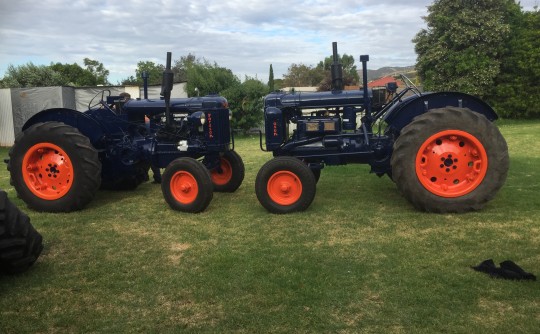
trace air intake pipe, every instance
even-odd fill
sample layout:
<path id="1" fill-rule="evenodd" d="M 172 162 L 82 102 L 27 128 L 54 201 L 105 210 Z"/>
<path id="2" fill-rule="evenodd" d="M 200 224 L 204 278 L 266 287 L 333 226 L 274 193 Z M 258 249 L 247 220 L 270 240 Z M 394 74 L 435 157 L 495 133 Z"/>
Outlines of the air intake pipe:
<path id="1" fill-rule="evenodd" d="M 336 90 L 343 90 L 343 81 L 342 64 L 340 63 L 338 54 L 337 49 L 337 42 L 333 42 L 332 44 L 333 48 L 333 62 L 331 66 L 332 89 L 333 91 Z"/>

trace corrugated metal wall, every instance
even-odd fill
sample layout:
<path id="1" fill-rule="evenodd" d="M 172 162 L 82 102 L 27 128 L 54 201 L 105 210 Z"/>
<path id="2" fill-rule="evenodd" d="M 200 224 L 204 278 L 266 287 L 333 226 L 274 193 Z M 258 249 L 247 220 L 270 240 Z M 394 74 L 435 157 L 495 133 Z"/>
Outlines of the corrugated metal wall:
<path id="1" fill-rule="evenodd" d="M 59 108 L 63 107 L 64 98 L 62 94 L 64 87 L 57 86 L 53 87 L 25 88 L 11 88 L 11 98 L 13 117 L 13 122 L 14 130 L 16 135 L 21 132 L 23 126 L 27 120 L 40 111 L 51 108 Z M 74 105 L 71 102 L 69 106 Z M 70 96 L 74 96 L 72 92 Z M 69 88 L 68 91 L 73 89 Z"/>
<path id="2" fill-rule="evenodd" d="M 185 81 L 181 83 L 176 83 L 173 85 L 173 89 L 171 92 L 171 98 L 187 98 L 188 96 L 185 90 L 186 85 Z M 151 99 L 160 99 L 161 87 L 160 85 L 154 86 L 156 85 L 151 85 L 153 86 L 148 86 L 148 98 Z M 144 96 L 144 90 L 142 86 L 140 89 L 140 98 L 142 99 Z M 132 94 L 132 98 L 136 95 Z"/>
<path id="3" fill-rule="evenodd" d="M 11 98 L 11 89 L 0 89 L 0 146 L 10 146 L 13 144 L 15 137 L 14 133 L 13 118 Z"/>
<path id="4" fill-rule="evenodd" d="M 84 111 L 88 110 L 90 102 L 94 105 L 98 103 L 101 98 L 101 94 L 103 90 L 107 90 L 111 92 L 111 95 L 116 96 L 125 91 L 124 87 L 108 87 L 78 87 L 74 89 L 74 95 L 76 110 L 80 111 Z M 104 97 L 108 96 L 108 93 L 105 93 Z"/>

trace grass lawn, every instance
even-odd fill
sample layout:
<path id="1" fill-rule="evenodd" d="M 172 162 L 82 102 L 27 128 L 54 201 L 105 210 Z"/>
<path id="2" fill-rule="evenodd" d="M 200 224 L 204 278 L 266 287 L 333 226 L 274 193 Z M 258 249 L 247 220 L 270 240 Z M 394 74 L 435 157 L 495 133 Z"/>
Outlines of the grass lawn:
<path id="1" fill-rule="evenodd" d="M 44 238 L 45 250 L 31 270 L 20 275 L 0 277 L 0 333 L 166 333 L 175 332 L 298 333 L 329 332 L 352 333 L 364 332 L 381 333 L 538 333 L 540 326 L 540 282 L 493 279 L 469 268 L 491 257 L 497 264 L 509 258 L 533 274 L 540 275 L 540 121 L 525 122 L 503 122 L 499 124 L 509 146 L 511 163 L 507 183 L 483 211 L 465 214 L 429 214 L 417 211 L 401 196 L 390 179 L 369 174 L 369 166 L 353 165 L 324 168 L 315 199 L 308 211 L 286 215 L 268 214 L 257 201 L 254 190 L 255 176 L 262 164 L 271 158 L 271 154 L 260 151 L 258 137 L 237 139 L 236 146 L 245 163 L 246 177 L 238 191 L 231 194 L 216 193 L 207 211 L 200 214 L 186 214 L 170 210 L 163 199 L 159 185 L 147 183 L 130 192 L 99 191 L 95 200 L 83 211 L 66 214 L 38 213 L 30 210 L 17 198 L 4 165 L 0 169 L 0 188 L 6 190 L 12 201 L 31 216 L 32 223 Z M 7 148 L 0 148 L 0 157 L 7 157 Z"/>

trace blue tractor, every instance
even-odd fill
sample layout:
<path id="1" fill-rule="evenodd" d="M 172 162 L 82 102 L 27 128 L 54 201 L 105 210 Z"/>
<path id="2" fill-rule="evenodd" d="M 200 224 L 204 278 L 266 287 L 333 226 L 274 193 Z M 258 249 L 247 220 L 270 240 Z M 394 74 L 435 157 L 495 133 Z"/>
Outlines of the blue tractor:
<path id="1" fill-rule="evenodd" d="M 32 209 L 48 212 L 68 212 L 84 208 L 94 197 L 99 188 L 110 189 L 133 189 L 148 179 L 148 171 L 152 168 L 155 180 L 160 182 L 164 198 L 172 209 L 188 212 L 200 212 L 206 209 L 213 196 L 213 191 L 234 192 L 242 183 L 244 176 L 244 167 L 242 159 L 234 150 L 234 141 L 230 127 L 231 112 L 226 99 L 217 95 L 188 98 L 171 98 L 173 83 L 173 73 L 171 69 L 171 53 L 167 53 L 167 65 L 163 76 L 162 99 L 125 100 L 120 96 L 111 96 L 110 91 L 103 91 L 94 97 L 85 112 L 62 108 L 44 110 L 31 117 L 24 125 L 9 153 L 8 167 L 11 177 L 11 182 L 18 194 Z M 161 167 L 165 168 L 162 178 L 160 174 Z"/>
<path id="2" fill-rule="evenodd" d="M 404 76 L 405 88 L 399 91 L 396 83 L 390 83 L 382 90 L 368 89 L 367 74 L 368 55 L 360 56 L 362 64 L 363 90 L 343 90 L 342 67 L 338 62 L 337 44 L 333 42 L 332 90 L 314 93 L 275 92 L 266 96 L 264 102 L 265 134 L 265 149 L 261 138 L 261 149 L 273 152 L 274 158 L 263 165 L 256 176 L 255 188 L 257 197 L 262 206 L 272 213 L 286 213 L 305 210 L 313 201 L 321 171 L 327 165 L 341 165 L 351 163 L 369 164 L 372 172 L 379 176 L 388 175 L 407 199 L 418 209 L 430 212 L 463 212 L 480 209 L 494 197 L 505 181 L 509 165 L 508 147 L 505 140 L 493 122 L 497 117 L 493 109 L 479 98 L 459 92 L 441 92 L 423 93 Z"/>

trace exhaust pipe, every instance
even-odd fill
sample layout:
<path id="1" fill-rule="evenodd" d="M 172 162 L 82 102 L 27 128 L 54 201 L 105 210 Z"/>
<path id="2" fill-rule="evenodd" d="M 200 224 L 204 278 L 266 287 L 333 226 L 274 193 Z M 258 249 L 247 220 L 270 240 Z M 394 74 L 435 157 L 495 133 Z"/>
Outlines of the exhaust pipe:
<path id="1" fill-rule="evenodd" d="M 172 119 L 170 111 L 170 100 L 171 92 L 173 88 L 174 74 L 171 68 L 171 52 L 167 52 L 167 57 L 166 68 L 163 73 L 161 92 L 160 95 L 164 97 L 166 109 L 165 113 L 166 115 L 166 123 L 169 127 L 172 123 Z"/>
<path id="2" fill-rule="evenodd" d="M 337 49 L 337 42 L 333 42 L 332 44 L 333 48 L 333 62 L 331 66 L 332 88 L 333 92 L 335 90 L 343 90 L 343 81 L 342 64 L 340 63 L 338 54 Z"/>

